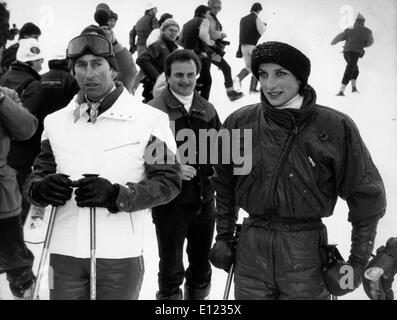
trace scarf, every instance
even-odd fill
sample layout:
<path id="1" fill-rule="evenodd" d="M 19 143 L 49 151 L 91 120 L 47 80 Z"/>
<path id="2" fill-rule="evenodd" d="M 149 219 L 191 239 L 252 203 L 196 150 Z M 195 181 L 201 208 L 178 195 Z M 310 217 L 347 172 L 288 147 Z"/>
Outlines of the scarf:
<path id="1" fill-rule="evenodd" d="M 111 107 L 119 97 L 123 91 L 124 87 L 121 82 L 115 82 L 115 85 L 111 91 L 104 97 L 98 101 L 94 102 L 90 101 L 87 96 L 80 91 L 77 96 L 76 101 L 76 108 L 74 111 L 74 123 L 75 123 L 88 112 L 89 121 L 94 124 L 95 124 L 99 115 L 103 113 Z"/>

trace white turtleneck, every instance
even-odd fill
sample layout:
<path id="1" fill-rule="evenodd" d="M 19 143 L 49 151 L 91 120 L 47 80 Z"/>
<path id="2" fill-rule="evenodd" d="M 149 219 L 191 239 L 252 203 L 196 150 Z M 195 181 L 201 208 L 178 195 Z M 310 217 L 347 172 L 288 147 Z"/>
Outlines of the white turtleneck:
<path id="1" fill-rule="evenodd" d="M 191 95 L 187 96 L 183 96 L 176 93 L 171 89 L 170 89 L 173 94 L 178 100 L 178 101 L 182 103 L 184 107 L 187 110 L 188 114 L 192 105 L 194 93 L 194 90 Z"/>
<path id="2" fill-rule="evenodd" d="M 276 109 L 296 109 L 296 110 L 300 109 L 303 103 L 303 98 L 301 95 L 297 94 L 296 96 L 284 104 L 280 106 L 276 107 Z"/>

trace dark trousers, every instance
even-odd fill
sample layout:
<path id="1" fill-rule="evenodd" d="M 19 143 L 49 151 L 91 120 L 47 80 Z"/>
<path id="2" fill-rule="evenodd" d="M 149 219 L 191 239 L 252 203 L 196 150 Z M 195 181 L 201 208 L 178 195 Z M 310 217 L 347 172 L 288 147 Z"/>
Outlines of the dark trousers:
<path id="1" fill-rule="evenodd" d="M 199 89 L 200 93 L 200 94 L 204 99 L 209 100 L 210 93 L 212 84 L 212 79 L 210 71 L 211 66 L 211 62 L 209 59 L 205 58 L 201 58 L 202 69 L 201 70 L 199 78 L 197 80 L 197 84 L 199 84 L 201 88 Z"/>
<path id="2" fill-rule="evenodd" d="M 226 61 L 226 60 L 222 58 L 220 62 L 219 62 L 212 60 L 212 64 L 213 64 L 219 68 L 223 73 L 225 82 L 224 81 L 225 88 L 229 88 L 233 87 L 233 83 L 231 67 L 230 66 Z"/>
<path id="3" fill-rule="evenodd" d="M 25 222 L 30 209 L 30 204 L 25 198 L 23 195 L 23 186 L 25 182 L 27 177 L 32 171 L 32 166 L 30 165 L 26 165 L 24 166 L 12 166 L 12 168 L 16 171 L 17 175 L 17 180 L 20 192 L 22 196 L 22 209 L 21 216 L 22 224 L 23 226 Z"/>
<path id="4" fill-rule="evenodd" d="M 326 230 L 325 226 L 319 229 L 296 231 L 291 231 L 289 226 L 278 225 L 277 228 L 257 226 L 244 223 L 239 238 L 236 254 L 235 283 L 235 300 L 327 300 L 330 296 L 322 276 L 323 256 L 320 248 L 326 243 Z"/>
<path id="5" fill-rule="evenodd" d="M 210 250 L 213 238 L 215 220 L 214 209 L 214 202 L 211 201 L 199 206 L 166 206 L 152 209 L 153 221 L 155 225 L 160 259 L 158 276 L 159 288 L 160 293 L 165 296 L 169 296 L 175 294 L 186 277 L 186 285 L 190 287 L 199 289 L 207 287 L 210 283 L 212 273 L 208 255 Z M 185 272 L 183 261 L 183 250 L 185 238 L 187 241 L 187 253 L 189 265 Z"/>
<path id="6" fill-rule="evenodd" d="M 342 84 L 347 85 L 350 81 L 351 80 L 355 80 L 357 79 L 359 74 L 358 61 L 360 57 L 360 53 L 354 52 L 344 52 L 344 58 L 347 63 L 345 71 L 343 76 L 342 83 Z"/>
<path id="7" fill-rule="evenodd" d="M 0 273 L 6 273 L 10 288 L 14 295 L 18 295 L 18 291 L 22 289 L 27 289 L 25 285 L 32 282 L 35 277 L 32 271 L 34 257 L 30 250 L 26 246 L 24 240 L 23 229 L 20 216 L 16 216 L 16 217 L 4 219 L 0 219 Z"/>
<path id="8" fill-rule="evenodd" d="M 137 258 L 115 259 L 97 259 L 96 266 L 97 267 L 96 296 L 97 300 L 137 300 L 142 286 L 144 271 L 144 266 L 143 257 L 135 257 Z M 90 259 L 84 259 L 61 255 L 51 254 L 50 257 L 49 282 L 50 292 L 50 300 L 89 300 L 90 296 Z"/>

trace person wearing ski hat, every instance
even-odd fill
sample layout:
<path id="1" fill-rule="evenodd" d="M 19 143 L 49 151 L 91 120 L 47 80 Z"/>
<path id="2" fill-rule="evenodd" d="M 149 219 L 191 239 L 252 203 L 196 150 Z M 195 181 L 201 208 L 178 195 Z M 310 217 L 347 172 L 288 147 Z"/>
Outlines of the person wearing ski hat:
<path id="1" fill-rule="evenodd" d="M 365 53 L 364 48 L 369 47 L 374 43 L 373 35 L 371 30 L 364 26 L 365 22 L 365 18 L 362 14 L 358 13 L 357 17 L 353 26 L 344 30 L 344 31 L 340 33 L 331 41 L 331 45 L 334 45 L 342 41 L 346 41 L 343 50 L 343 55 L 346 62 L 347 63 L 343 77 L 340 90 L 337 94 L 337 96 L 343 96 L 347 86 L 351 81 L 352 91 L 354 93 L 358 93 L 357 86 L 357 80 L 359 73 L 358 60 L 363 57 Z"/>
<path id="2" fill-rule="evenodd" d="M 146 76 L 142 81 L 144 88 L 142 95 L 144 98 L 144 103 L 146 103 L 153 99 L 153 88 L 159 76 L 164 72 L 165 62 L 169 54 L 179 48 L 176 42 L 180 29 L 179 24 L 173 19 L 166 19 L 161 26 L 161 38 L 152 44 L 138 57 L 136 61 Z"/>
<path id="3" fill-rule="evenodd" d="M 108 26 L 102 26 L 90 25 L 83 29 L 82 33 L 92 33 L 107 37 L 111 42 L 113 47 L 114 53 L 114 57 L 108 57 L 109 61 L 114 69 L 117 73 L 117 80 L 121 81 L 128 92 L 132 92 L 133 83 L 136 76 L 137 72 L 136 66 L 133 60 L 126 47 L 125 47 L 119 42 L 117 40 L 112 30 L 110 30 Z"/>
<path id="4" fill-rule="evenodd" d="M 382 179 L 361 137 L 357 127 L 347 115 L 316 103 L 316 91 L 308 83 L 311 67 L 310 59 L 299 50 L 286 43 L 271 41 L 260 44 L 253 49 L 251 69 L 261 86 L 261 103 L 244 107 L 232 113 L 222 125 L 230 134 L 237 135 L 239 130 L 251 130 L 252 134 L 246 138 L 240 131 L 239 146 L 247 144 L 249 148 L 249 165 L 235 162 L 231 157 L 219 159 L 215 166 L 216 174 L 211 180 L 216 192 L 216 242 L 211 250 L 210 258 L 215 267 L 228 270 L 235 261 L 235 299 L 329 299 L 330 294 L 340 296 L 351 292 L 360 285 L 363 268 L 369 260 L 374 244 L 378 220 L 385 214 L 386 206 L 385 191 Z M 350 256 L 346 262 L 340 260 L 333 264 L 325 264 L 327 241 L 327 232 L 321 218 L 332 216 L 338 196 L 346 201 L 349 209 L 348 220 L 352 225 Z M 241 208 L 248 213 L 248 218 L 244 219 L 237 246 L 234 237 L 238 212 L 235 208 Z M 219 152 L 229 146 L 221 142 Z M 247 166 L 245 171 L 237 170 Z M 345 286 L 347 276 L 349 280 Z"/>
<path id="5" fill-rule="evenodd" d="M 16 56 L 19 46 L 20 40 L 23 39 L 35 38 L 34 39 L 38 40 L 41 35 L 41 31 L 39 27 L 33 23 L 31 22 L 26 22 L 21 28 L 19 32 L 19 37 L 18 42 L 5 49 L 3 53 L 3 58 L 1 62 L 2 69 L 6 71 L 8 70 L 12 63 L 16 62 Z"/>
<path id="6" fill-rule="evenodd" d="M 364 291 L 371 300 L 393 300 L 394 298 L 393 285 L 394 277 L 397 273 L 397 237 L 390 237 L 384 246 L 382 246 L 377 249 L 376 255 L 367 265 L 364 270 L 363 283 Z"/>
<path id="7" fill-rule="evenodd" d="M 173 18 L 173 15 L 169 13 L 165 13 L 161 15 L 159 21 L 159 28 L 153 29 L 146 41 L 146 46 L 148 47 L 153 43 L 161 38 L 161 27 L 165 20 L 166 21 L 168 19 Z"/>
<path id="8" fill-rule="evenodd" d="M 17 61 L 12 64 L 10 68 L 0 79 L 0 85 L 15 90 L 18 94 L 24 107 L 28 109 L 39 120 L 37 132 L 30 138 L 23 141 L 12 140 L 10 151 L 8 155 L 8 163 L 17 173 L 17 179 L 21 194 L 22 188 L 27 176 L 31 173 L 31 169 L 34 160 L 40 150 L 40 142 L 43 125 L 43 121 L 46 114 L 46 105 L 42 103 L 43 95 L 42 89 L 40 81 L 41 77 L 39 74 L 42 68 L 42 64 L 44 60 L 44 56 L 39 43 L 35 38 L 19 39 L 19 45 L 16 57 Z M 22 211 L 21 215 L 22 223 L 26 221 L 31 206 L 24 197 L 22 200 Z"/>
<path id="9" fill-rule="evenodd" d="M 181 187 L 180 166 L 176 158 L 176 146 L 167 115 L 143 104 L 125 90 L 122 83 L 115 81 L 115 55 L 111 43 L 107 37 L 94 33 L 83 33 L 69 41 L 66 55 L 80 88 L 79 92 L 68 106 L 48 116 L 45 120 L 40 153 L 34 162 L 34 170 L 25 184 L 24 193 L 32 203 L 42 206 L 56 206 L 57 210 L 50 248 L 50 268 L 53 279 L 53 286 L 50 290 L 50 300 L 84 300 L 90 297 L 89 281 L 90 277 L 90 207 L 96 207 L 96 300 L 125 300 L 138 299 L 144 275 L 143 242 L 145 217 L 153 206 L 164 204 L 176 197 Z M 82 177 L 86 174 L 98 174 L 98 177 Z"/>

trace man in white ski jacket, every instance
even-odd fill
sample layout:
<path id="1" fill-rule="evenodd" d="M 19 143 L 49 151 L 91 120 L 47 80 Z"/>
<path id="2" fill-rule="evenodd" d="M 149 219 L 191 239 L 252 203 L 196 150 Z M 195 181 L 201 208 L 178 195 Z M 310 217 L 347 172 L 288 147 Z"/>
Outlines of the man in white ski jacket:
<path id="1" fill-rule="evenodd" d="M 50 264 L 53 275 L 53 286 L 50 290 L 50 299 L 72 300 L 89 298 L 90 254 L 90 207 L 96 207 L 96 227 L 97 287 L 96 296 L 98 300 L 119 299 L 138 299 L 142 283 L 144 270 L 142 257 L 144 217 L 148 212 L 148 208 L 166 203 L 174 198 L 181 191 L 180 164 L 176 160 L 176 145 L 166 114 L 143 104 L 127 92 L 120 83 L 114 81 L 117 68 L 111 43 L 104 35 L 96 33 L 84 33 L 70 41 L 66 55 L 71 63 L 73 72 L 81 90 L 68 106 L 52 114 L 45 119 L 41 153 L 35 160 L 33 174 L 28 178 L 24 191 L 28 199 L 34 204 L 43 206 L 50 205 L 58 207 L 50 248 Z M 96 174 L 100 176 L 84 178 L 83 174 Z"/>

